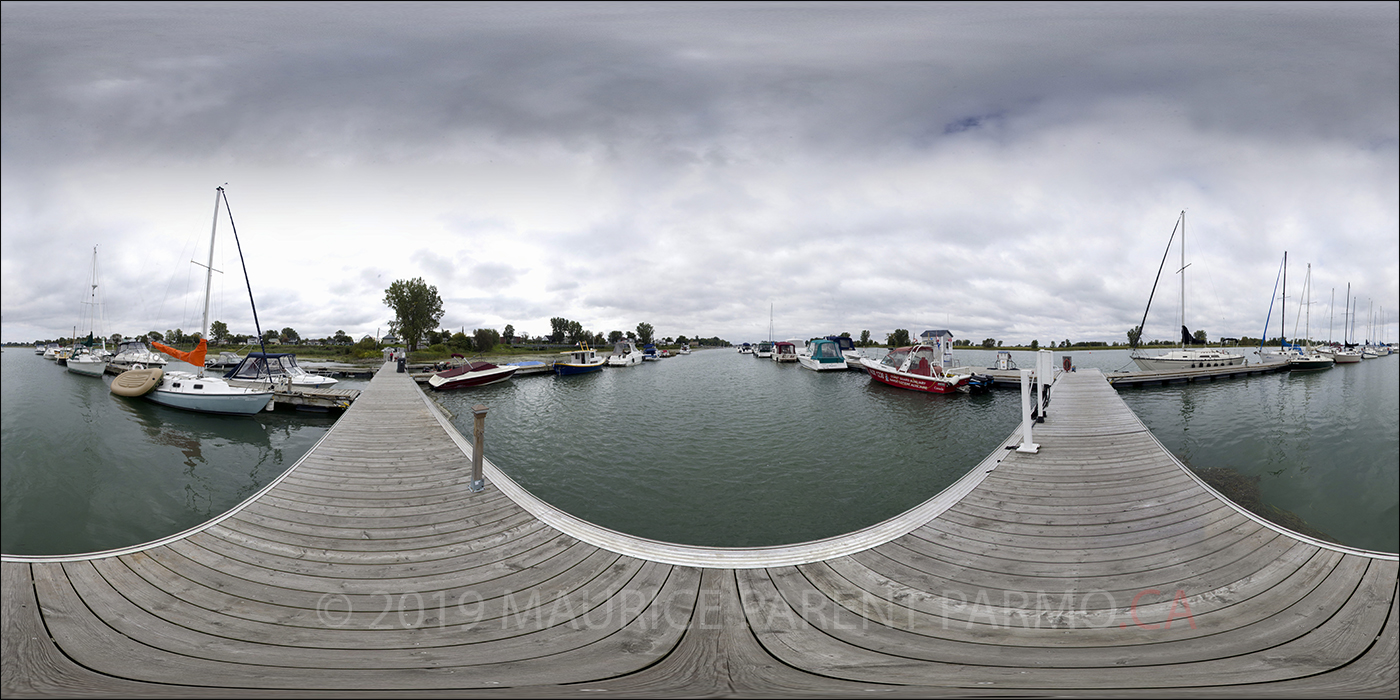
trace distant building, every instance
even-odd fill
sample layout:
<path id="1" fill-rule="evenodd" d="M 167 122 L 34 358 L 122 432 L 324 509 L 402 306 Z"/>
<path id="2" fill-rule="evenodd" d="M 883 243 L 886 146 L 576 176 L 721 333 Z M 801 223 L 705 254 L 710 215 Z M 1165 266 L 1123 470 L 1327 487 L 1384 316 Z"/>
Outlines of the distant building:
<path id="1" fill-rule="evenodd" d="M 937 339 L 942 338 L 950 340 L 954 337 L 951 331 L 940 329 L 936 330 L 927 330 L 920 334 L 920 339 L 925 343 L 930 344 L 934 343 Z"/>

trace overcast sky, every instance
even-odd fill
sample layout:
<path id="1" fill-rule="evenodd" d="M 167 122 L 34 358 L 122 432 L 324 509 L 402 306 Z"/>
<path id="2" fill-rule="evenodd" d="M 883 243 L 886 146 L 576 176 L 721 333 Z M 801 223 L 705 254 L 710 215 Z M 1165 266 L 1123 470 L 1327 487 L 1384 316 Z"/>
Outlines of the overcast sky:
<path id="1" fill-rule="evenodd" d="M 292 327 L 305 337 L 383 333 L 394 314 L 382 301 L 392 281 L 422 277 L 444 300 L 443 328 L 547 333 L 556 315 L 603 334 L 649 322 L 660 336 L 717 336 L 736 342 L 766 339 L 774 339 L 946 328 L 963 340 L 1121 341 L 1140 320 L 1178 214 L 1186 212 L 1186 325 L 1216 337 L 1261 334 L 1285 250 L 1288 254 L 1288 334 L 1305 321 L 1315 337 L 1340 339 L 1347 284 L 1359 299 L 1358 334 L 1383 307 L 1392 342 L 1400 299 L 1399 3 L 1351 3 L 554 4 L 274 3 L 3 3 L 3 341 L 20 343 L 69 335 L 83 317 L 95 246 L 102 334 L 199 329 L 208 243 L 216 186 L 226 186 L 263 330 Z M 225 217 L 217 245 L 212 315 L 236 332 L 254 332 L 247 293 Z M 1179 248 L 1172 248 L 1144 335 L 1174 339 L 1181 283 Z M 1295 318 L 1311 262 L 1311 307 L 1304 321 Z"/>

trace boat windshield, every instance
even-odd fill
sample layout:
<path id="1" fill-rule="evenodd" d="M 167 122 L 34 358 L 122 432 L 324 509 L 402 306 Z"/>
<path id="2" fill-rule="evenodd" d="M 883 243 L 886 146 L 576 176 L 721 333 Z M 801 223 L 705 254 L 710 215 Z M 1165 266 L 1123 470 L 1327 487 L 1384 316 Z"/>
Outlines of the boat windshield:
<path id="1" fill-rule="evenodd" d="M 839 348 L 835 343 L 829 342 L 819 342 L 814 344 L 813 351 L 813 357 L 819 359 L 827 359 L 836 358 L 841 356 Z"/>
<path id="2" fill-rule="evenodd" d="M 899 348 L 889 351 L 881 361 L 881 364 L 894 368 L 900 367 L 908 356 L 910 348 Z"/>
<path id="3" fill-rule="evenodd" d="M 937 364 L 937 355 L 934 349 L 930 347 L 924 346 L 913 349 L 912 358 L 908 372 L 913 374 L 917 374 L 923 376 L 933 376 L 933 369 Z"/>

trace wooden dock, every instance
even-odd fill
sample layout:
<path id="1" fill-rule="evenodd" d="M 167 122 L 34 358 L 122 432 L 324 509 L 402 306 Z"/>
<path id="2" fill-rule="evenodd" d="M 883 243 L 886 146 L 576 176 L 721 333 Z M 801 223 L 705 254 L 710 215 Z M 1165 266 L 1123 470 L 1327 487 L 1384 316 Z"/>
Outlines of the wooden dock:
<path id="1" fill-rule="evenodd" d="M 1182 369 L 1143 371 L 1123 371 L 1101 372 L 1111 386 L 1118 388 L 1220 380 L 1286 371 L 1288 363 L 1283 360 L 1270 360 L 1225 367 L 1205 367 Z M 993 386 L 1005 388 L 1020 388 L 1020 370 L 974 369 L 975 373 L 993 376 Z M 1057 375 L 1064 370 L 1058 366 L 1054 369 Z"/>
<path id="2" fill-rule="evenodd" d="M 321 441 L 280 479 L 216 521 L 145 546 L 82 557 L 2 557 L 4 696 L 314 697 L 1013 696 L 1395 697 L 1400 687 L 1397 636 L 1397 555 L 1343 548 L 1284 531 L 1225 501 L 1184 468 L 1145 428 L 1096 369 L 1061 374 L 1045 422 L 1035 427 L 1036 454 L 1015 451 L 1018 432 L 953 486 L 899 517 L 847 535 L 793 546 L 729 549 L 674 545 L 635 538 L 584 522 L 538 501 L 487 461 L 485 490 L 471 492 L 471 447 L 406 374 L 387 366 Z"/>

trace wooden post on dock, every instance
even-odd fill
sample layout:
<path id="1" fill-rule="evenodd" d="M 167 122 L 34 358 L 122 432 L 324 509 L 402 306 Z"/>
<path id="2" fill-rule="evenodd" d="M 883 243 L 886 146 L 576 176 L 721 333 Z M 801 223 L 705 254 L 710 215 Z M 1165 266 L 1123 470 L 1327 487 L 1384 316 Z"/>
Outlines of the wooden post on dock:
<path id="1" fill-rule="evenodd" d="M 474 418 L 474 440 L 472 454 L 472 479 L 469 487 L 472 492 L 480 492 L 484 489 L 483 465 L 485 419 L 488 409 L 486 405 L 477 404 L 472 407 Z"/>

